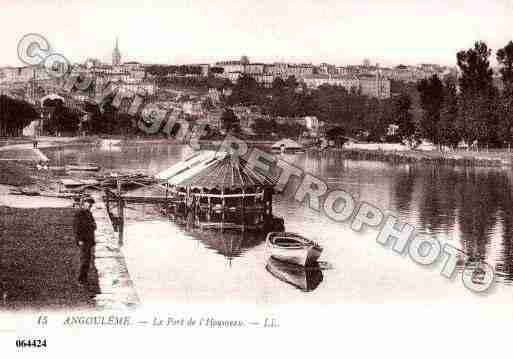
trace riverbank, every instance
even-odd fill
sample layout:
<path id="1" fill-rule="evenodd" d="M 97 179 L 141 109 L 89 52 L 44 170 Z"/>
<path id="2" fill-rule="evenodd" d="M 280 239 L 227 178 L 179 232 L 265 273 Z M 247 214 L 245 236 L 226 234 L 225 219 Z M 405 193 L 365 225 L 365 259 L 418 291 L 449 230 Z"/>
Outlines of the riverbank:
<path id="1" fill-rule="evenodd" d="M 12 189 L 30 189 L 38 192 L 55 186 L 55 180 L 48 171 L 37 171 L 33 165 L 16 162 L 0 162 L 0 230 L 2 234 L 0 242 L 0 259 L 2 271 L 0 271 L 0 310 L 51 309 L 61 310 L 126 309 L 137 305 L 139 301 L 128 272 L 117 235 L 113 230 L 100 197 L 96 194 L 97 202 L 92 210 L 96 223 L 94 265 L 91 267 L 90 278 L 91 285 L 87 287 L 80 286 L 77 281 L 80 262 L 80 252 L 73 230 L 73 218 L 77 210 L 72 207 L 72 200 L 39 196 L 13 195 Z"/>
<path id="2" fill-rule="evenodd" d="M 57 310 L 86 310 L 95 308 L 94 296 L 98 291 L 98 275 L 96 269 L 92 266 L 89 273 L 90 284 L 86 286 L 80 285 L 77 280 L 79 274 L 80 258 L 80 250 L 77 245 L 73 230 L 73 220 L 77 210 L 72 208 L 17 208 L 0 206 L 0 225 L 2 233 L 0 245 L 0 258 L 2 265 L 0 288 L 0 310 L 50 309 Z"/>
<path id="3" fill-rule="evenodd" d="M 413 150 L 399 151 L 367 150 L 363 149 L 332 149 L 328 151 L 341 152 L 345 158 L 353 160 L 359 160 L 380 161 L 398 164 L 420 164 L 441 165 L 456 166 L 510 168 L 513 166 L 513 153 L 506 151 L 483 152 L 469 151 L 444 152 L 438 151 L 417 151 Z"/>
<path id="4" fill-rule="evenodd" d="M 427 164 L 460 166 L 512 168 L 513 164 L 513 153 L 505 149 L 501 150 L 479 151 L 460 150 L 449 152 L 442 152 L 438 150 L 428 151 L 401 149 L 396 149 L 385 144 L 371 144 L 362 144 L 357 148 L 348 147 L 338 148 L 331 148 L 323 151 L 342 153 L 346 158 L 354 160 L 361 160 L 382 161 L 392 163 L 403 164 Z M 40 137 L 38 147 L 44 149 L 67 146 L 80 145 L 90 145 L 99 144 L 102 139 L 97 136 L 90 137 Z M 0 159 L 4 157 L 27 157 L 21 153 L 32 148 L 32 142 L 21 139 L 11 139 L 12 143 L 0 142 Z M 120 140 L 119 146 L 146 145 L 160 145 L 164 144 L 177 145 L 183 145 L 183 143 L 167 138 L 123 138 L 119 136 L 114 136 L 103 139 Z M 275 141 L 263 140 L 244 140 L 249 147 L 256 147 L 269 151 Z M 199 140 L 200 149 L 218 149 L 222 144 L 223 140 Z M 316 147 L 311 147 L 306 150 L 313 153 L 321 151 Z M 35 154 L 33 162 L 40 158 Z"/>
<path id="5" fill-rule="evenodd" d="M 76 137 L 65 137 L 43 136 L 37 137 L 38 144 L 38 148 L 50 148 L 59 147 L 67 145 L 88 144 L 92 144 L 98 142 L 98 136 Z M 30 148 L 32 147 L 33 141 L 35 139 L 28 137 L 22 137 L 18 138 L 4 138 L 0 139 L 0 151 L 9 149 Z"/>
<path id="6" fill-rule="evenodd" d="M 32 185 L 36 183 L 36 181 L 33 177 L 33 172 L 29 166 L 25 166 L 20 164 L 13 163 L 0 161 L 0 184 L 14 186 L 27 186 Z"/>

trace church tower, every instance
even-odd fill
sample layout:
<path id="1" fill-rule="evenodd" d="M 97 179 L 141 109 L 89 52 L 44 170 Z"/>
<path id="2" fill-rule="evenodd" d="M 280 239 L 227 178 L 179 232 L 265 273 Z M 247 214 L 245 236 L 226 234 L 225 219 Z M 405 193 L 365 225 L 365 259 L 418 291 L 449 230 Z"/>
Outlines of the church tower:
<path id="1" fill-rule="evenodd" d="M 118 44 L 118 39 L 116 36 L 116 41 L 114 50 L 112 56 L 112 64 L 113 66 L 117 66 L 121 65 L 121 55 Z"/>

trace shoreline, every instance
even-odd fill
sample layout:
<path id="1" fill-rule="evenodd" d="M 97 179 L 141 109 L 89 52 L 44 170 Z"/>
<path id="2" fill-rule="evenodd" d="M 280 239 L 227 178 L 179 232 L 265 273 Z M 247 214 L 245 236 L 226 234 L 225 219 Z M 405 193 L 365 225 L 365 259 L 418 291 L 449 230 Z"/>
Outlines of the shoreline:
<path id="1" fill-rule="evenodd" d="M 448 152 L 443 153 L 439 151 L 414 151 L 416 150 L 399 151 L 367 150 L 363 149 L 340 149 L 334 151 L 341 152 L 347 158 L 353 160 L 362 160 L 379 161 L 396 164 L 420 164 L 450 166 L 475 167 L 490 167 L 507 169 L 511 169 L 513 162 L 513 153 L 505 152 L 472 152 L 468 151 Z"/>
<path id="2" fill-rule="evenodd" d="M 0 210 L 6 213 L 25 213 L 3 218 L 5 237 L 1 244 L 5 253 L 16 252 L 17 263 L 29 273 L 38 273 L 32 276 L 15 275 L 17 267 L 5 267 L 2 275 L 5 279 L 12 278 L 22 279 L 22 283 L 28 283 L 27 287 L 16 285 L 12 280 L 8 281 L 4 280 L 1 288 L 7 295 L 7 304 L 0 304 L 0 311 L 6 307 L 10 309 L 24 310 L 59 307 L 76 307 L 97 310 L 107 310 L 130 309 L 138 306 L 140 302 L 129 274 L 122 249 L 118 242 L 118 237 L 112 227 L 99 193 L 93 194 L 98 203 L 91 209 L 97 225 L 95 236 L 96 243 L 91 268 L 91 284 L 89 289 L 79 286 L 77 282 L 80 252 L 75 240 L 72 228 L 72 217 L 77 210 L 72 207 L 72 200 L 39 196 L 12 195 L 9 190 L 26 186 L 13 184 L 0 184 Z M 30 295 L 38 290 L 37 282 L 38 278 L 49 288 L 62 288 L 41 293 L 41 299 L 33 306 L 28 302 L 21 301 L 26 292 Z M 39 187 L 43 184 L 39 179 L 35 179 L 31 186 Z M 63 265 L 48 265 L 55 261 L 69 264 Z M 41 251 L 48 251 L 51 255 L 37 255 Z M 47 243 L 43 248 L 36 246 L 41 241 Z M 36 241 L 22 241 L 23 238 L 39 239 Z M 25 235 L 26 230 L 31 236 Z M 41 262 L 40 258 L 46 258 Z"/>
<path id="3" fill-rule="evenodd" d="M 419 164 L 478 167 L 513 168 L 513 153 L 507 150 L 483 151 L 469 151 L 465 150 L 450 152 L 410 150 L 392 150 L 356 148 L 346 148 L 331 148 L 324 150 L 313 148 L 304 148 L 307 153 L 340 153 L 345 157 L 352 160 L 379 161 L 396 164 Z M 127 138 L 121 139 L 115 136 L 102 138 L 96 137 L 41 137 L 38 148 L 42 150 L 62 147 L 82 145 L 86 146 L 99 144 L 100 140 L 121 140 L 119 147 L 135 145 L 155 145 L 164 144 L 180 146 L 185 144 L 172 139 L 160 138 Z M 30 138 L 22 143 L 23 139 L 13 138 L 11 144 L 0 143 L 0 161 L 3 153 L 19 150 L 26 150 L 33 147 Z M 267 150 L 275 142 L 267 140 L 243 140 L 250 146 L 254 146 Z M 198 140 L 201 149 L 211 149 L 221 145 L 223 140 Z M 16 158 L 2 159 L 8 163 L 16 162 Z"/>

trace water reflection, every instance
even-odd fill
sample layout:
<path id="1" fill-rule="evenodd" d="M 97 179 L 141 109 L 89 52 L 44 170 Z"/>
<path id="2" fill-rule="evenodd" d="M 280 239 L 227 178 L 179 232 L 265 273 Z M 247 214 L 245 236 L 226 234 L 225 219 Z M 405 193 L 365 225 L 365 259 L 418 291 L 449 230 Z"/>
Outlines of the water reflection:
<path id="1" fill-rule="evenodd" d="M 305 292 L 309 292 L 315 290 L 323 280 L 323 275 L 319 265 L 306 267 L 285 263 L 270 257 L 267 262 L 266 269 L 271 275 L 285 283 L 289 284 Z"/>
<path id="2" fill-rule="evenodd" d="M 265 242 L 266 233 L 252 232 L 222 231 L 216 230 L 203 230 L 191 227 L 185 227 L 184 229 L 195 239 L 202 243 L 206 247 L 225 257 L 231 263 L 234 258 L 242 256 L 246 252 L 259 245 Z"/>
<path id="3" fill-rule="evenodd" d="M 308 153 L 297 155 L 286 155 L 281 158 L 327 181 L 330 188 L 340 188 L 349 192 L 359 201 L 364 200 L 377 205 L 382 209 L 396 212 L 401 220 L 414 225 L 419 233 L 443 239 L 465 251 L 473 262 L 485 260 L 495 267 L 500 280 L 509 283 L 513 282 L 513 187 L 511 171 L 488 168 L 438 167 L 427 165 L 394 165 L 382 162 L 348 160 L 340 153 Z M 153 174 L 184 158 L 191 150 L 187 146 L 165 145 L 142 145 L 122 148 L 117 152 L 95 147 L 85 147 L 58 149 L 48 153 L 49 157 L 59 164 L 70 162 L 96 162 L 108 170 L 131 170 Z M 330 239 L 337 239 L 341 232 L 341 224 L 318 218 L 319 214 L 305 210 L 293 200 L 294 189 L 276 198 L 275 210 L 285 217 L 286 228 L 302 228 L 305 232 L 319 232 L 319 240 L 323 241 L 327 255 L 332 255 L 331 262 L 343 261 L 342 242 Z M 230 261 L 259 251 L 265 236 L 224 232 L 207 232 L 201 233 L 194 232 L 191 236 L 216 253 L 224 256 Z M 287 278 L 286 282 L 306 282 L 297 278 L 296 273 L 291 274 L 278 265 L 271 265 L 267 270 L 280 279 Z M 314 231 L 310 231 L 306 226 L 320 226 Z M 303 288 L 313 288 L 308 285 L 299 285 Z"/>

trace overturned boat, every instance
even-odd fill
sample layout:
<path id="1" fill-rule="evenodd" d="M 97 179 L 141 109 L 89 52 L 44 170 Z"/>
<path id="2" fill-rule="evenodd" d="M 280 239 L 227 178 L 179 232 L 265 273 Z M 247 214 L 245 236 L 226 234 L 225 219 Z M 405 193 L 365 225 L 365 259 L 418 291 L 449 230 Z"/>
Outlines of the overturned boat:
<path id="1" fill-rule="evenodd" d="M 266 248 L 269 255 L 271 257 L 278 260 L 302 266 L 308 266 L 315 265 L 322 252 L 323 248 L 318 244 L 297 234 L 288 232 L 271 232 L 267 235 L 266 244 Z"/>

